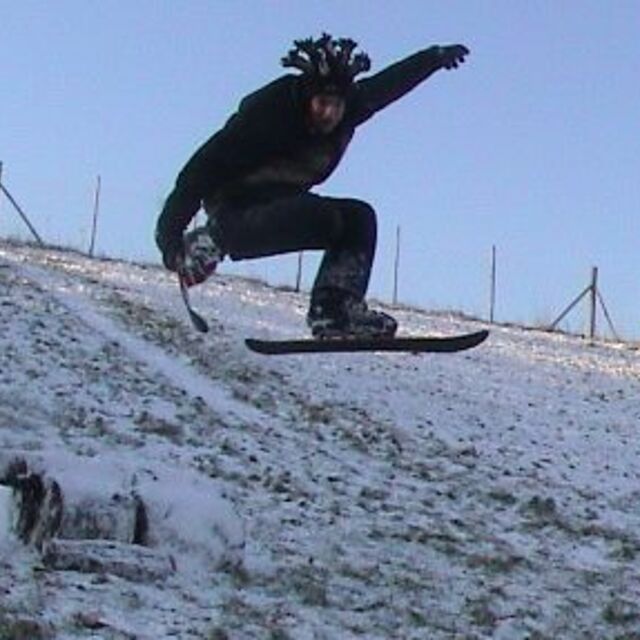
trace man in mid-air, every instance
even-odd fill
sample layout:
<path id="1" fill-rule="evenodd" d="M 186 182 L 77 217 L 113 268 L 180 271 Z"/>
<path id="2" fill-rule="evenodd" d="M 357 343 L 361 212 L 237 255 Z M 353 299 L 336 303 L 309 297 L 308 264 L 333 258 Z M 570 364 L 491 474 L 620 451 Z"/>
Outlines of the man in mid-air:
<path id="1" fill-rule="evenodd" d="M 371 67 L 368 55 L 354 52 L 358 45 L 350 39 L 335 39 L 324 33 L 320 38 L 295 41 L 294 46 L 282 60 L 283 67 L 297 69 L 300 73 L 286 74 L 243 99 L 224 126 L 199 148 L 181 171 L 159 217 L 155 237 L 166 267 L 177 272 L 187 287 L 205 281 L 224 257 L 241 260 L 304 250 L 324 250 L 324 255 L 312 288 L 307 321 L 314 338 L 385 337 L 394 335 L 398 324 L 390 315 L 369 309 L 365 301 L 376 245 L 376 214 L 368 203 L 356 199 L 321 196 L 310 190 L 327 179 L 338 165 L 357 127 L 439 70 L 457 68 L 470 51 L 463 45 L 433 46 L 418 52 L 370 76 L 356 81 L 357 76 Z M 185 234 L 188 225 L 202 206 L 208 215 L 207 224 Z"/>

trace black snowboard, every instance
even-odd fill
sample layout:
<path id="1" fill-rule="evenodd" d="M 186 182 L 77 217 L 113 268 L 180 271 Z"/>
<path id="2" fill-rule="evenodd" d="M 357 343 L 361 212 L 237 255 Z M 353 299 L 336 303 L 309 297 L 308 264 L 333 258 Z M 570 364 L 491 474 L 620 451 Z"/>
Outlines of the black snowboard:
<path id="1" fill-rule="evenodd" d="M 248 338 L 244 341 L 248 348 L 258 353 L 269 355 L 276 355 L 310 353 L 379 352 L 389 351 L 419 353 L 426 352 L 448 353 L 460 351 L 472 348 L 482 343 L 490 333 L 484 329 L 478 332 L 442 337 L 425 336 L 421 337 L 365 338 L 325 339 L 265 340 Z"/>

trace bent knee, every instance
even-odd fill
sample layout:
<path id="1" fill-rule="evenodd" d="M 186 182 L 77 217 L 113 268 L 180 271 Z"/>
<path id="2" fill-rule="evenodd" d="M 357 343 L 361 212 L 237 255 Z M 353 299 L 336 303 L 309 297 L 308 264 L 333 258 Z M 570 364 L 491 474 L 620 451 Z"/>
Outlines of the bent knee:
<path id="1" fill-rule="evenodd" d="M 365 218 L 374 218 L 375 220 L 376 214 L 374 208 L 368 203 L 362 200 L 350 198 L 340 199 L 341 204 L 344 209 L 352 212 Z"/>
<path id="2" fill-rule="evenodd" d="M 372 206 L 363 201 L 355 199 L 335 199 L 333 208 L 332 241 L 333 246 L 350 247 L 356 250 L 371 253 L 374 249 L 377 239 L 377 228 L 376 213 Z"/>
<path id="3" fill-rule="evenodd" d="M 375 238 L 377 231 L 377 219 L 375 209 L 369 204 L 361 200 L 353 199 L 344 199 L 343 204 L 345 215 L 345 228 L 348 234 L 363 237 Z"/>

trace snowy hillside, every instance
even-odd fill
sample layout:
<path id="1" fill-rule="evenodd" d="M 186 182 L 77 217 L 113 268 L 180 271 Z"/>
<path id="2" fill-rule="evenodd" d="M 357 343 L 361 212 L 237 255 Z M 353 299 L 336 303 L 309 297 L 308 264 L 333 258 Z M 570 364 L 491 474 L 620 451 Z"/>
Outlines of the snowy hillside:
<path id="1" fill-rule="evenodd" d="M 65 506 L 103 500 L 110 540 L 53 539 L 54 561 L 10 533 L 19 507 L 0 486 L 0 638 L 273 639 L 606 639 L 640 638 L 640 447 L 639 354 L 629 347 L 591 346 L 576 338 L 495 327 L 485 345 L 462 354 L 422 356 L 368 354 L 269 358 L 251 353 L 242 345 L 245 336 L 287 337 L 304 334 L 305 296 L 230 277 L 219 277 L 193 293 L 193 303 L 213 325 L 210 335 L 201 336 L 190 328 L 173 277 L 159 268 L 88 259 L 76 254 L 0 244 L 0 479 L 15 457 L 57 483 L 65 497 Z M 400 311 L 401 332 L 445 334 L 481 328 L 481 324 L 447 315 Z M 146 504 L 146 535 L 129 540 L 123 531 L 138 530 L 137 496 Z"/>

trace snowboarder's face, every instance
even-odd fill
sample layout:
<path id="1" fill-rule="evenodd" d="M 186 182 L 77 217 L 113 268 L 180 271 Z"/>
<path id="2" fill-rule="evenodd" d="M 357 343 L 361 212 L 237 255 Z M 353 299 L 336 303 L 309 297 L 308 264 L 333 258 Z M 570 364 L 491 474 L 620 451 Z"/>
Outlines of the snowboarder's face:
<path id="1" fill-rule="evenodd" d="M 310 129 L 315 133 L 329 134 L 338 126 L 344 117 L 345 107 L 345 100 L 341 96 L 333 94 L 316 94 L 311 97 L 309 105 L 309 119 Z"/>

